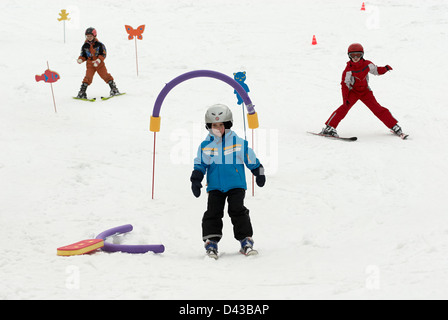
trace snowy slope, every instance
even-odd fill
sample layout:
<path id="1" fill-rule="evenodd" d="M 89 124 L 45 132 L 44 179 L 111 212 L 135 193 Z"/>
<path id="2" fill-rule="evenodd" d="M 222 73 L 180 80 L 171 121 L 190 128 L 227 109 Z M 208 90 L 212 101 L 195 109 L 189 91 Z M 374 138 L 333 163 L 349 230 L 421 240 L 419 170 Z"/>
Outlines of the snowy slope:
<path id="1" fill-rule="evenodd" d="M 445 0 L 399 1 L 377 0 L 366 3 L 367 12 L 360 11 L 362 1 L 185 0 L 117 1 L 5 0 L 0 2 L 0 21 L 3 32 L 0 65 L 3 101 L 0 106 L 0 224 L 0 299 L 346 299 L 447 298 L 448 219 L 447 214 L 448 151 L 444 139 L 448 117 L 445 89 L 448 84 L 441 59 L 447 51 L 448 4 Z M 250 209 L 259 256 L 247 258 L 240 256 L 228 216 L 225 220 L 224 236 L 220 244 L 221 260 L 205 260 L 201 236 L 201 219 L 207 203 L 205 191 L 198 200 L 191 195 L 189 179 L 197 146 L 206 133 L 202 121 L 207 106 L 220 102 L 233 107 L 236 131 L 243 136 L 242 114 L 231 87 L 213 79 L 194 79 L 181 84 L 168 95 L 161 109 L 162 125 L 157 137 L 155 200 L 151 199 L 153 134 L 147 129 L 154 102 L 163 85 L 181 73 L 204 68 L 231 75 L 237 71 L 246 71 L 251 98 L 259 115 L 260 128 L 255 131 L 255 150 L 267 169 L 267 186 L 247 193 L 246 206 Z M 342 136 L 359 136 L 356 143 L 332 141 L 305 134 L 310 130 L 318 130 L 341 101 L 339 78 L 347 60 L 346 49 L 351 42 L 363 42 L 367 58 L 379 65 L 389 64 L 395 69 L 381 77 L 371 77 L 371 86 L 380 103 L 389 108 L 411 138 L 406 142 L 395 137 L 359 102 L 337 129 Z M 78 90 L 86 68 L 76 63 L 86 27 L 94 25 L 108 50 L 107 65 L 120 90 L 128 94 L 105 102 L 86 103 L 70 99 Z M 95 236 L 108 228 L 130 223 L 135 227 L 131 233 L 108 240 L 128 244 L 165 244 L 164 254 L 136 255 L 104 252 L 68 258 L 55 256 L 57 247 Z M 43 73 L 47 63 L 62 76 L 54 86 L 58 113 L 54 113 L 50 85 L 34 81 L 34 75 Z M 136 77 L 134 41 L 128 41 L 123 25 L 147 25 L 142 41 L 138 41 L 139 73 Z M 97 75 L 87 94 L 98 97 L 108 93 L 108 87 Z M 66 26 L 66 44 L 63 43 L 63 25 L 56 20 L 61 9 L 66 9 L 73 16 Z M 319 45 L 310 46 L 314 33 Z"/>

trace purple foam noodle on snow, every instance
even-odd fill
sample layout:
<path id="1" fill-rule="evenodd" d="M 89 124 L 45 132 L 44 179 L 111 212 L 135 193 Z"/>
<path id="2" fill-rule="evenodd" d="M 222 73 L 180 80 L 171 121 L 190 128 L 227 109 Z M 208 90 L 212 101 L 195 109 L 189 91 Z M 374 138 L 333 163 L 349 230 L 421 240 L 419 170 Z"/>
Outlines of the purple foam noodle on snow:
<path id="1" fill-rule="evenodd" d="M 175 78 L 165 85 L 166 86 L 162 89 L 157 98 L 154 105 L 152 117 L 159 117 L 161 107 L 164 100 L 167 95 L 174 87 L 183 82 L 192 78 L 201 77 L 209 77 L 217 79 L 222 81 L 228 84 L 234 88 L 242 98 L 247 108 L 248 114 L 254 114 L 255 112 L 254 107 L 248 94 L 240 84 L 232 78 L 224 74 L 215 71 L 207 70 L 197 70 L 195 71 L 187 72 Z"/>
<path id="2" fill-rule="evenodd" d="M 109 229 L 99 234 L 95 239 L 104 239 L 104 247 L 100 248 L 104 251 L 109 252 L 123 252 L 136 254 L 137 253 L 145 253 L 151 251 L 155 253 L 162 253 L 165 249 L 163 245 L 131 245 L 113 244 L 106 242 L 106 238 L 113 235 L 125 233 L 129 232 L 133 230 L 133 226 L 129 224 L 124 225 Z"/>

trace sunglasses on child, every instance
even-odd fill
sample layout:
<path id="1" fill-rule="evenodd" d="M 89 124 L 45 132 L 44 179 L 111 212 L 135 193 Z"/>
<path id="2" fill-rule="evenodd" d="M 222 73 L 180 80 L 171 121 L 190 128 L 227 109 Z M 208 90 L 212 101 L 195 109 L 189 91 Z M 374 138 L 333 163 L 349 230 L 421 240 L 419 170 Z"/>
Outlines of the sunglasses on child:
<path id="1" fill-rule="evenodd" d="M 362 52 L 352 52 L 354 53 L 349 53 L 349 57 L 352 58 L 360 58 L 364 55 L 363 54 Z"/>

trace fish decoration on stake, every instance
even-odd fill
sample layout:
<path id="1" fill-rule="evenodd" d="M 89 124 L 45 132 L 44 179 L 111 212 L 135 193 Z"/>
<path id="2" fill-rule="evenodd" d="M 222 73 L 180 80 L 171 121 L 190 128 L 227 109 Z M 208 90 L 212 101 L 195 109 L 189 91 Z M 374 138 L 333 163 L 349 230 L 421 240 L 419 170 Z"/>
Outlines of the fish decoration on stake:
<path id="1" fill-rule="evenodd" d="M 50 83 L 53 99 L 55 113 L 57 113 L 57 111 L 54 94 L 53 87 L 53 83 L 59 80 L 61 78 L 60 77 L 59 73 L 50 70 L 49 64 L 47 60 L 47 69 L 43 74 L 39 75 L 35 75 L 35 78 L 36 82 L 43 81 L 46 83 Z"/>
<path id="2" fill-rule="evenodd" d="M 47 69 L 43 74 L 39 75 L 35 75 L 35 78 L 36 82 L 43 81 L 47 83 L 53 83 L 59 80 L 60 79 L 60 75 L 57 72 Z"/>

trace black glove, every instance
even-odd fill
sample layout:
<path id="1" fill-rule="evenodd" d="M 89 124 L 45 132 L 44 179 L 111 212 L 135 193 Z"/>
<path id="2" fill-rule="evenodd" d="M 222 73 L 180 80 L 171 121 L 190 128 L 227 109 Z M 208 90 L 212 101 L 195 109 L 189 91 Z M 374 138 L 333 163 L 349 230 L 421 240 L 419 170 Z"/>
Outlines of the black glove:
<path id="1" fill-rule="evenodd" d="M 201 192 L 202 185 L 201 182 L 203 179 L 204 175 L 201 171 L 197 170 L 193 170 L 190 180 L 192 183 L 192 184 L 191 188 L 194 195 L 194 196 L 198 198 L 200 196 Z"/>
<path id="2" fill-rule="evenodd" d="M 256 182 L 259 187 L 263 187 L 265 185 L 266 179 L 265 175 L 264 174 L 264 168 L 260 163 L 260 166 L 255 169 L 251 170 L 252 174 L 253 173 L 256 178 Z"/>

